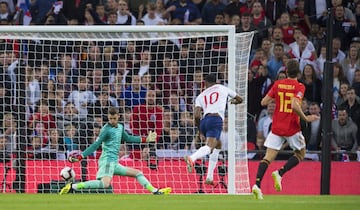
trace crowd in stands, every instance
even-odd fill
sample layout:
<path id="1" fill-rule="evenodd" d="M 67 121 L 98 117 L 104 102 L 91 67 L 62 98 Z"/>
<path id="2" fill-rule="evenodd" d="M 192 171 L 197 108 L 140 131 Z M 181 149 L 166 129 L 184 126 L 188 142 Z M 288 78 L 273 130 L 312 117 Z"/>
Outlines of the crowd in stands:
<path id="1" fill-rule="evenodd" d="M 96 41 L 18 40 L 0 40 L 0 115 L 2 126 L 0 140 L 6 139 L 7 143 L 0 141 L 0 150 L 14 150 L 18 114 L 13 107 L 19 92 L 20 71 L 24 74 L 27 136 L 26 142 L 29 158 L 66 159 L 67 152 L 85 148 L 95 141 L 100 129 L 107 120 L 106 112 L 109 106 L 118 107 L 123 115 L 121 120 L 127 132 L 136 135 L 146 135 L 151 129 L 159 134 L 156 145 L 127 145 L 122 148 L 122 158 L 149 159 L 158 150 L 181 150 L 188 151 L 195 148 L 198 143 L 194 138 L 197 131 L 194 125 L 192 114 L 194 98 L 204 89 L 203 76 L 211 72 L 217 73 L 219 83 L 227 85 L 227 45 L 226 36 L 193 38 L 177 40 L 113 41 L 106 42 Z M 0 25 L 201 25 L 234 25 L 237 33 L 256 31 L 252 44 L 248 73 L 248 136 L 248 148 L 252 150 L 264 150 L 264 141 L 270 130 L 275 103 L 263 108 L 259 102 L 276 80 L 286 78 L 285 62 L 289 59 L 297 59 L 300 64 L 299 80 L 305 85 L 306 89 L 302 106 L 305 113 L 321 115 L 323 103 L 323 75 L 326 58 L 326 25 L 329 7 L 333 8 L 334 15 L 332 48 L 333 74 L 333 113 L 331 146 L 333 151 L 347 151 L 343 154 L 333 156 L 334 160 L 356 160 L 356 151 L 360 151 L 360 69 L 360 1 L 356 0 L 157 0 L 29 0 L 28 5 L 20 4 L 20 0 L 0 0 Z M 321 126 L 320 120 L 310 123 L 302 122 L 303 133 L 306 138 L 308 151 L 321 151 Z M 227 126 L 221 136 L 224 150 L 227 144 Z M 320 160 L 317 152 L 308 155 L 307 159 Z M 257 159 L 262 158 L 262 152 L 251 157 Z M 288 150 L 288 145 L 284 144 L 283 149 Z M 92 156 L 98 157 L 101 150 Z"/>

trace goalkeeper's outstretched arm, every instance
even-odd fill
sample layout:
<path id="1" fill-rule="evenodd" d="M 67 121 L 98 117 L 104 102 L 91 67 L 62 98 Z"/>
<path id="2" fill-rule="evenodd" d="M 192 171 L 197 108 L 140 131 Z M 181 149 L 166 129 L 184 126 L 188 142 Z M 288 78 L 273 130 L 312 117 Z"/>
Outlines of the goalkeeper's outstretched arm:
<path id="1" fill-rule="evenodd" d="M 129 135 L 124 128 L 122 136 L 122 142 L 135 143 L 142 143 L 151 142 L 155 142 L 157 137 L 157 133 L 152 131 L 149 132 L 147 136 L 148 137 L 143 137 L 139 136 Z"/>

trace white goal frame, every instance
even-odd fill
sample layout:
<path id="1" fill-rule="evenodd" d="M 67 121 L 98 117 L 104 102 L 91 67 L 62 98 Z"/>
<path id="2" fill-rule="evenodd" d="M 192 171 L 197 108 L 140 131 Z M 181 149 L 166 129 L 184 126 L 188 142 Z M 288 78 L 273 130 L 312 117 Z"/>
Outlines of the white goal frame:
<path id="1" fill-rule="evenodd" d="M 126 32 L 122 38 L 123 41 L 140 39 L 142 33 L 157 32 L 158 34 L 157 39 L 161 38 L 172 39 L 168 35 L 172 33 L 174 34 L 174 38 L 177 38 L 175 33 L 180 33 L 184 35 L 184 37 L 198 37 L 205 33 L 211 36 L 212 33 L 222 33 L 228 37 L 228 59 L 228 87 L 234 90 L 238 90 L 237 83 L 236 72 L 241 69 L 244 70 L 244 66 L 237 66 L 236 59 L 237 51 L 242 50 L 237 48 L 236 37 L 239 35 L 235 33 L 235 27 L 227 25 L 204 25 L 190 26 L 171 25 L 167 26 L 0 26 L 0 38 L 8 37 L 10 36 L 14 39 L 27 39 L 34 38 L 34 34 L 39 34 L 39 39 L 47 37 L 42 37 L 41 33 L 49 34 L 47 35 L 63 33 L 68 34 L 73 34 L 76 41 L 76 37 L 82 40 L 93 39 L 101 40 L 104 39 L 108 40 L 112 38 L 111 35 L 113 33 Z M 236 112 L 240 110 L 245 113 L 240 113 L 240 114 L 245 122 L 245 131 L 240 135 L 246 138 L 247 133 L 246 127 L 247 97 L 247 81 L 245 87 L 245 92 L 239 93 L 244 99 L 244 104 L 241 104 L 242 108 L 239 109 L 234 106 L 228 106 L 228 132 L 229 136 L 228 147 L 228 194 L 247 194 L 251 192 L 241 193 L 237 192 L 235 183 L 237 178 L 236 175 L 235 160 L 236 150 L 239 147 L 235 144 L 236 122 L 236 117 L 240 115 Z M 107 36 L 99 37 L 92 37 L 91 33 L 103 33 Z M 56 40 L 67 40 L 66 36 L 59 36 Z M 245 79 L 247 80 L 247 71 L 248 65 L 246 65 Z M 246 34 L 251 36 L 250 42 L 251 42 L 253 34 L 252 32 Z M 131 36 L 132 33 L 141 34 L 137 36 Z M 146 39 L 151 40 L 151 38 L 144 38 L 147 36 L 143 36 L 142 40 Z M 246 143 L 245 143 L 245 157 L 246 155 Z M 247 159 L 245 158 L 246 165 L 247 167 Z M 86 34 L 88 36 L 82 36 L 82 34 Z M 52 39 L 48 35 L 47 39 Z M 248 50 L 248 57 L 250 53 L 250 50 Z M 248 43 L 250 49 L 251 44 Z M 249 174 L 247 178 L 249 180 Z"/>

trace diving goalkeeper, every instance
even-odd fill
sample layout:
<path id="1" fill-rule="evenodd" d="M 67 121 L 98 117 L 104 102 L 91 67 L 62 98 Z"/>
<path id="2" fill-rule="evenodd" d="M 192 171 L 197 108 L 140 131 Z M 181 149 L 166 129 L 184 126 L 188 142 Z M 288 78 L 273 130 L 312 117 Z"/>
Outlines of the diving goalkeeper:
<path id="1" fill-rule="evenodd" d="M 87 156 L 91 154 L 102 144 L 102 153 L 98 162 L 97 180 L 93 180 L 77 183 L 69 183 L 60 190 L 60 195 L 69 193 L 73 190 L 90 189 L 107 188 L 110 186 L 113 175 L 134 177 L 142 186 L 155 195 L 169 194 L 171 192 L 171 188 L 163 188 L 161 189 L 155 188 L 139 170 L 123 166 L 118 163 L 119 151 L 121 144 L 125 142 L 138 143 L 152 142 L 156 141 L 157 134 L 154 132 L 149 132 L 148 137 L 132 136 L 126 133 L 122 124 L 118 123 L 119 115 L 118 109 L 111 107 L 108 110 L 108 122 L 101 130 L 99 136 L 95 142 L 84 151 L 81 153 L 76 153 L 69 155 L 68 161 L 72 163 L 80 161 Z"/>

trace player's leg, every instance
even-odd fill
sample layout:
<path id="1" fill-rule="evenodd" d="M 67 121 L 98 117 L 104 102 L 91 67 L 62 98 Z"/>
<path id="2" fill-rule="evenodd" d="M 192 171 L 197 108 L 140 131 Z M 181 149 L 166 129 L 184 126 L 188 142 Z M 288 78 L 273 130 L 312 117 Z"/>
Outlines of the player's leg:
<path id="1" fill-rule="evenodd" d="M 73 183 L 68 183 L 65 187 L 61 189 L 60 194 L 66 194 L 72 191 L 72 190 L 91 189 L 96 189 L 107 188 L 110 186 L 115 167 L 117 163 L 113 162 L 105 162 L 103 163 L 99 163 L 99 168 L 97 174 L 97 179 L 95 180 L 90 180 L 85 182 Z"/>
<path id="2" fill-rule="evenodd" d="M 299 162 L 303 160 L 305 156 L 306 153 L 305 146 L 306 148 L 305 139 L 301 133 L 302 132 L 299 132 L 294 135 L 286 138 L 290 146 L 294 151 L 294 155 L 290 157 L 286 163 L 285 162 L 284 166 L 277 171 L 272 172 L 272 177 L 274 181 L 274 186 L 277 191 L 281 191 L 282 189 L 281 180 L 283 175 L 290 170 L 299 164 Z"/>
<path id="3" fill-rule="evenodd" d="M 257 173 L 255 185 L 253 186 L 252 191 L 256 199 L 262 199 L 261 184 L 261 182 L 266 171 L 269 165 L 276 157 L 281 147 L 285 140 L 281 137 L 276 135 L 271 132 L 270 132 L 267 137 L 264 144 L 267 148 L 265 156 L 260 162 Z"/>
<path id="4" fill-rule="evenodd" d="M 201 147 L 194 153 L 190 156 L 185 156 L 185 160 L 187 164 L 188 172 L 192 172 L 192 170 L 194 166 L 194 162 L 198 159 L 210 154 L 217 144 L 217 139 L 220 139 L 220 135 L 222 130 L 223 122 L 221 117 L 211 116 L 213 117 L 205 117 L 200 123 L 200 132 L 204 134 L 206 138 L 206 145 Z"/>
<path id="5" fill-rule="evenodd" d="M 214 170 L 217 164 L 220 151 L 221 151 L 221 141 L 218 140 L 217 143 L 216 147 L 213 150 L 209 157 L 209 163 L 208 168 L 207 175 L 206 179 L 205 184 L 213 185 L 214 184 L 213 179 Z"/>
<path id="6" fill-rule="evenodd" d="M 168 194 L 171 192 L 171 188 L 163 188 L 161 189 L 155 188 L 143 174 L 140 170 L 135 169 L 127 167 L 125 167 L 119 164 L 117 164 L 117 165 L 115 168 L 114 175 L 116 175 L 132 177 L 136 178 L 139 183 L 146 189 L 150 192 L 157 195 L 160 194 Z"/>

